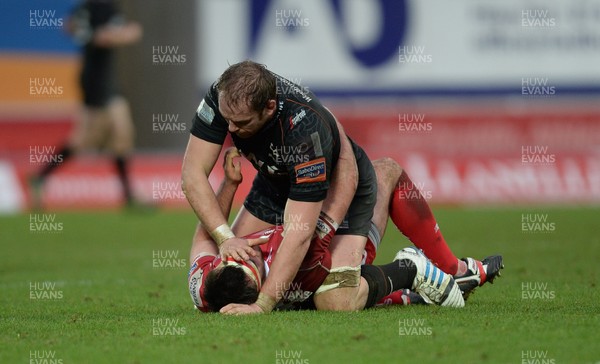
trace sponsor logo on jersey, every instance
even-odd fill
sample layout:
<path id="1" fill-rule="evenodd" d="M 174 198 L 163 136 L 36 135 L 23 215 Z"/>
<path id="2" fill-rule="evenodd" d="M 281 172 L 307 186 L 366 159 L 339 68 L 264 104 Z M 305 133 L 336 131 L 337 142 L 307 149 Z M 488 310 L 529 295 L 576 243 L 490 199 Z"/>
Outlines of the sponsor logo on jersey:
<path id="1" fill-rule="evenodd" d="M 304 183 L 321 182 L 326 181 L 326 168 L 325 157 L 320 158 L 316 159 L 295 166 L 296 182 L 297 184 Z"/>
<path id="2" fill-rule="evenodd" d="M 188 279 L 189 279 L 198 266 L 198 261 L 196 260 L 191 267 L 188 274 Z"/>
<path id="3" fill-rule="evenodd" d="M 319 237 L 320 239 L 324 239 L 331 231 L 331 227 L 320 218 L 317 221 L 315 232 Z"/>
<path id="4" fill-rule="evenodd" d="M 204 99 L 203 99 L 199 105 L 199 106 L 196 113 L 197 115 L 205 124 L 210 125 L 212 124 L 215 114 L 213 109 L 206 103 Z"/>
<path id="5" fill-rule="evenodd" d="M 295 114 L 293 118 L 290 115 L 290 129 L 293 129 L 294 126 L 306 116 L 306 112 L 305 109 L 301 109 L 301 111 L 296 114 Z"/>
<path id="6" fill-rule="evenodd" d="M 189 282 L 189 289 L 190 295 L 196 307 L 204 307 L 202 300 L 200 296 L 200 291 L 199 287 L 201 287 L 202 283 L 202 270 L 199 270 L 200 273 L 199 277 L 195 276 L 192 277 Z"/>

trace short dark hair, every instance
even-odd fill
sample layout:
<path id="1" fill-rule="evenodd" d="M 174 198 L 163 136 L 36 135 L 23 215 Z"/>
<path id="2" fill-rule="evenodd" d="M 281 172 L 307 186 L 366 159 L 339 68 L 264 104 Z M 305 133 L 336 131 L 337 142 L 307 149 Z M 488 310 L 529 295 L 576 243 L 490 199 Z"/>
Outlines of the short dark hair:
<path id="1" fill-rule="evenodd" d="M 256 285 L 247 275 L 242 268 L 234 266 L 226 266 L 220 269 L 212 270 L 207 276 L 204 289 L 204 297 L 209 309 L 214 312 L 218 312 L 223 307 L 231 303 L 251 304 L 255 302 L 259 293 Z"/>
<path id="2" fill-rule="evenodd" d="M 216 85 L 218 91 L 226 94 L 227 102 L 231 107 L 250 106 L 254 111 L 261 112 L 266 106 L 268 101 L 272 99 L 276 99 L 276 91 L 277 89 L 275 76 L 267 69 L 265 65 L 248 60 L 231 65 L 227 68 L 219 78 Z"/>

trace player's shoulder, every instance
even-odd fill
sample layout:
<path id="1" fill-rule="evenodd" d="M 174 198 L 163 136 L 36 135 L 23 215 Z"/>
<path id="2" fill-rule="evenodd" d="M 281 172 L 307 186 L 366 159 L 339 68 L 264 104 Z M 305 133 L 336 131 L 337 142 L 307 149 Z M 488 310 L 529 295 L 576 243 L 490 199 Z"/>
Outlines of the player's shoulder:
<path id="1" fill-rule="evenodd" d="M 218 95 L 217 82 L 215 81 L 208 89 L 203 99 L 203 101 L 207 102 L 210 106 L 218 110 Z"/>
<path id="2" fill-rule="evenodd" d="M 215 268 L 220 261 L 220 257 L 209 253 L 199 253 L 192 261 L 191 267 L 188 276 L 188 283 L 190 295 L 195 306 L 200 310 L 206 312 L 207 310 L 207 306 L 203 296 L 203 287 L 207 274 Z"/>
<path id="3" fill-rule="evenodd" d="M 190 278 L 194 276 L 198 276 L 202 277 L 206 273 L 211 270 L 216 266 L 215 262 L 220 259 L 218 255 L 216 255 L 209 253 L 200 253 L 192 259 L 189 273 L 187 278 Z"/>
<path id="4" fill-rule="evenodd" d="M 204 252 L 197 254 L 192 260 L 192 264 L 196 263 L 200 264 L 201 263 L 212 262 L 218 258 L 220 256 L 211 253 L 205 252 Z"/>
<path id="5" fill-rule="evenodd" d="M 217 120 L 220 119 L 219 107 L 218 102 L 218 92 L 215 81 L 209 88 L 204 97 L 200 102 L 197 108 L 196 112 L 196 116 L 207 125 L 211 125 L 216 117 Z"/>
<path id="6" fill-rule="evenodd" d="M 294 81 L 282 76 L 275 73 L 271 72 L 275 77 L 276 81 L 276 91 L 278 95 L 282 95 L 290 99 L 295 99 L 300 102 L 307 103 L 311 103 L 317 99 L 315 95 L 306 87 Z"/>
<path id="7" fill-rule="evenodd" d="M 207 95 L 211 96 L 210 97 L 215 99 L 215 101 L 216 101 L 218 94 L 218 90 L 217 86 L 218 82 L 216 81 L 212 83 L 208 90 Z"/>
<path id="8" fill-rule="evenodd" d="M 335 119 L 331 113 L 318 102 L 305 103 L 300 100 L 291 98 L 284 99 L 285 107 L 285 112 L 281 114 L 281 121 L 283 132 L 287 139 L 305 139 L 316 133 L 323 135 L 330 135 L 332 128 L 338 128 L 335 125 Z"/>

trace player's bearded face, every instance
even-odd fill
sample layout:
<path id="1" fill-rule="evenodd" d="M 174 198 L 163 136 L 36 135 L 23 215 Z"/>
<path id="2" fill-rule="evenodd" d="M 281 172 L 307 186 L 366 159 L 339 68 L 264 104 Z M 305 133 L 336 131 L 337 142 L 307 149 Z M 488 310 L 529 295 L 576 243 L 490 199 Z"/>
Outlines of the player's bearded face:
<path id="1" fill-rule="evenodd" d="M 255 135 L 272 116 L 274 112 L 274 108 L 265 107 L 262 111 L 258 112 L 254 110 L 248 105 L 237 105 L 233 106 L 229 104 L 221 92 L 219 95 L 219 110 L 227 122 L 229 132 L 241 138 L 247 138 Z"/>

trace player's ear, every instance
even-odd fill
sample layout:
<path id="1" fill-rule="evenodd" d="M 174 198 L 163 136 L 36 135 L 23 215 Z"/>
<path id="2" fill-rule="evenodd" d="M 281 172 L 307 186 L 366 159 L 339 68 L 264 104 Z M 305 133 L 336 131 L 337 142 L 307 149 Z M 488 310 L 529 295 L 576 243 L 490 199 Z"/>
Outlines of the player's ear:
<path id="1" fill-rule="evenodd" d="M 275 111 L 277 104 L 275 99 L 269 99 L 266 104 L 265 109 L 264 111 L 267 113 L 271 113 Z"/>

